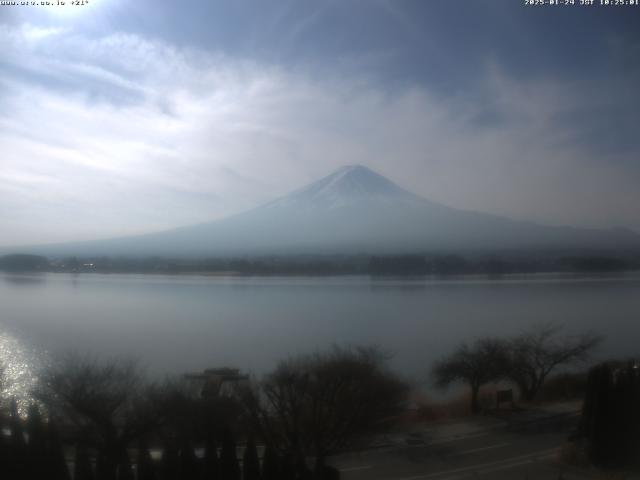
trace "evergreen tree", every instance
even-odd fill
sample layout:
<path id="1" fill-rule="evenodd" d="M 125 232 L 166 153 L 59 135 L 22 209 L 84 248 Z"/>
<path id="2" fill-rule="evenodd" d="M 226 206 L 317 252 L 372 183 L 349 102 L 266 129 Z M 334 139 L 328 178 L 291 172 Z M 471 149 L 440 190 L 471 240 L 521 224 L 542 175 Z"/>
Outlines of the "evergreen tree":
<path id="1" fill-rule="evenodd" d="M 112 456 L 108 455 L 102 450 L 98 453 L 96 468 L 96 476 L 97 480 L 116 480 L 116 476 L 117 466 L 114 462 Z"/>
<path id="2" fill-rule="evenodd" d="M 592 368 L 589 373 L 581 423 L 581 430 L 588 440 L 588 454 L 592 462 L 602 467 L 624 467 L 633 462 L 640 453 L 640 413 L 637 408 L 640 403 L 640 370 L 636 364 L 632 363 L 623 366 L 604 363 Z"/>
<path id="3" fill-rule="evenodd" d="M 139 444 L 138 450 L 137 467 L 137 480 L 156 480 L 155 469 L 154 463 L 147 446 L 146 442 L 142 439 Z"/>
<path id="4" fill-rule="evenodd" d="M 640 453 L 640 415 L 638 411 L 640 407 L 640 366 L 630 362 L 618 368 L 615 377 L 613 397 L 615 401 L 612 421 L 618 427 L 616 440 L 613 442 L 617 447 L 618 456 L 615 460 L 616 465 L 628 466 L 634 463 L 640 465 L 638 457 Z"/>
<path id="5" fill-rule="evenodd" d="M 10 429 L 10 435 L 9 454 L 11 459 L 10 474 L 10 478 L 21 479 L 28 478 L 29 472 L 27 458 L 27 446 L 24 435 L 22 419 L 20 418 L 17 400 L 13 398 L 10 404 L 10 417 L 9 421 Z"/>
<path id="6" fill-rule="evenodd" d="M 13 459 L 10 453 L 9 444 L 3 433 L 0 436 L 0 478 L 12 480 L 13 470 Z M 0 408 L 0 432 L 3 432 L 6 426 L 6 418 L 3 411 Z"/>
<path id="7" fill-rule="evenodd" d="M 219 468 L 219 463 L 216 443 L 212 436 L 206 442 L 205 448 L 205 452 L 203 474 L 203 480 L 218 480 L 221 478 Z"/>
<path id="8" fill-rule="evenodd" d="M 262 480 L 280 480 L 279 473 L 279 464 L 278 455 L 270 444 L 267 444 L 265 450 L 263 458 L 262 473 Z"/>
<path id="9" fill-rule="evenodd" d="M 135 480 L 130 460 L 127 449 L 123 447 L 123 450 L 120 455 L 120 459 L 118 463 L 117 472 L 117 480 Z"/>
<path id="10" fill-rule="evenodd" d="M 177 449 L 174 442 L 170 440 L 165 445 L 162 455 L 162 474 L 161 476 L 162 480 L 179 480 L 179 457 Z"/>
<path id="11" fill-rule="evenodd" d="M 614 427 L 611 421 L 612 403 L 611 393 L 613 385 L 613 376 L 612 371 L 608 364 L 602 364 L 591 369 L 588 378 L 587 391 L 583 408 L 582 427 L 589 440 L 589 456 L 595 464 L 606 465 L 612 455 L 610 438 L 615 435 Z"/>
<path id="12" fill-rule="evenodd" d="M 46 460 L 46 429 L 39 409 L 36 404 L 31 404 L 28 409 L 27 426 L 27 434 L 28 438 L 27 453 L 32 477 L 38 480 L 46 476 L 44 465 Z"/>
<path id="13" fill-rule="evenodd" d="M 240 480 L 241 476 L 240 467 L 238 462 L 235 441 L 232 432 L 227 428 L 224 429 L 222 447 L 220 458 L 220 470 L 222 479 L 227 480 Z"/>
<path id="14" fill-rule="evenodd" d="M 198 461 L 191 443 L 185 440 L 182 444 L 179 455 L 180 465 L 180 480 L 198 480 L 199 476 L 199 466 Z"/>
<path id="15" fill-rule="evenodd" d="M 295 474 L 295 478 L 302 480 L 309 479 L 313 477 L 313 473 L 308 466 L 304 457 L 300 455 L 297 455 L 295 461 L 294 470 Z"/>
<path id="16" fill-rule="evenodd" d="M 261 478 L 260 471 L 260 463 L 256 446 L 253 437 L 249 437 L 243 456 L 243 480 L 258 480 Z"/>
<path id="17" fill-rule="evenodd" d="M 52 420 L 50 419 L 47 430 L 47 455 L 48 459 L 47 463 L 49 469 L 48 480 L 70 480 L 70 476 L 64 453 L 63 446 L 59 433 L 56 426 Z"/>
<path id="18" fill-rule="evenodd" d="M 75 453 L 74 468 L 74 480 L 93 480 L 94 478 L 93 470 L 90 459 L 88 451 L 86 447 L 83 443 L 79 443 L 76 447 Z"/>
<path id="19" fill-rule="evenodd" d="M 282 458 L 280 468 L 280 475 L 279 480 L 295 480 L 296 477 L 295 473 L 295 469 L 293 460 L 290 454 L 285 454 Z"/>

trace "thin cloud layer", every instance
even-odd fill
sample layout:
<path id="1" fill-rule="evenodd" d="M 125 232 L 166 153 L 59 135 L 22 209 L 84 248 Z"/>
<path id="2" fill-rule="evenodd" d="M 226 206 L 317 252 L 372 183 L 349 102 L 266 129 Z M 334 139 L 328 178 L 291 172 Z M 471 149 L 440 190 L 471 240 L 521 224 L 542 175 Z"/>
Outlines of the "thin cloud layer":
<path id="1" fill-rule="evenodd" d="M 373 75 L 340 69 L 297 67 L 209 52 L 194 46 L 180 46 L 139 34 L 117 33 L 90 36 L 70 29 L 21 24 L 0 26 L 0 39 L 5 49 L 0 98 L 0 142 L 3 152 L 0 162 L 0 224 L 4 225 L 1 246 L 98 238 L 153 231 L 220 218 L 267 201 L 346 164 L 360 163 L 371 167 L 418 194 L 449 205 L 546 223 L 640 228 L 636 205 L 640 204 L 638 148 L 627 136 L 608 142 L 598 139 L 598 117 L 614 110 L 624 122 L 633 119 L 625 86 L 601 95 L 591 79 L 556 80 L 549 75 L 523 81 L 506 72 L 498 62 L 487 59 L 474 88 L 448 96 L 416 81 L 390 88 Z"/>

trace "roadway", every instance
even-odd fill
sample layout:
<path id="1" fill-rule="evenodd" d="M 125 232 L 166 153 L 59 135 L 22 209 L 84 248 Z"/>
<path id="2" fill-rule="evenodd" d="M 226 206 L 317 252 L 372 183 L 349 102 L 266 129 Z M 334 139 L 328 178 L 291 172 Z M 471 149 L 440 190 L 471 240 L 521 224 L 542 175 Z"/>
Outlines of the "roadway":
<path id="1" fill-rule="evenodd" d="M 521 480 L 582 480 L 592 477 L 562 464 L 558 461 L 559 450 L 567 437 L 567 432 L 543 433 L 511 433 L 504 430 L 493 430 L 413 445 L 404 443 L 341 456 L 332 463 L 341 470 L 341 479 L 346 480 L 455 480 L 463 479 Z"/>

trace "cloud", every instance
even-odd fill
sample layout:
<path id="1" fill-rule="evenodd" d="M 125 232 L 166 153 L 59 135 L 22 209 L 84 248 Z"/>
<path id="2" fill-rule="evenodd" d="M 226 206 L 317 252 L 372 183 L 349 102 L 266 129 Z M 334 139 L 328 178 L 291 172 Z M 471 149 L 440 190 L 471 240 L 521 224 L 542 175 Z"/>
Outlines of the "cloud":
<path id="1" fill-rule="evenodd" d="M 615 96 L 594 96 L 589 81 L 557 82 L 550 78 L 521 82 L 504 73 L 498 65 L 488 63 L 474 90 L 445 97 L 417 84 L 391 90 L 364 75 L 341 76 L 339 70 L 320 77 L 310 72 L 229 57 L 134 35 L 117 33 L 95 38 L 64 30 L 24 26 L 0 27 L 0 40 L 7 50 L 0 96 L 0 140 L 4 151 L 0 164 L 0 221 L 9 233 L 0 240 L 4 245 L 95 238 L 145 232 L 205 221 L 234 213 L 270 199 L 346 164 L 364 163 L 420 194 L 449 205 L 544 222 L 602 226 L 619 225 L 640 228 L 634 206 L 639 203 L 637 149 L 608 150 L 583 141 L 585 133 L 599 124 L 583 114 L 623 107 L 624 100 Z M 603 150 L 611 154 L 608 162 L 602 159 Z"/>

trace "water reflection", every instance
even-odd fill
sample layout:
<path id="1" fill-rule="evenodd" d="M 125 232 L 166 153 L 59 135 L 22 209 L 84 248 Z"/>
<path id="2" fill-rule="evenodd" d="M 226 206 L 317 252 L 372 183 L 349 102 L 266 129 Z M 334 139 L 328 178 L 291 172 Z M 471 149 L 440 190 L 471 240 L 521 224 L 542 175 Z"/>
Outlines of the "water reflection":
<path id="1" fill-rule="evenodd" d="M 30 287 L 38 285 L 44 285 L 46 278 L 44 274 L 22 274 L 16 273 L 14 274 L 8 274 L 2 275 L 3 280 L 11 285 L 22 286 L 26 286 Z"/>
<path id="2" fill-rule="evenodd" d="M 31 400 L 31 394 L 36 386 L 37 382 L 37 378 L 36 371 L 39 364 L 38 357 L 31 349 L 26 346 L 17 338 L 4 331 L 0 331 L 0 363 L 2 370 L 2 383 L 0 386 L 0 394 L 5 401 L 15 397 L 18 402 L 21 413 L 25 413 L 28 404 Z"/>

